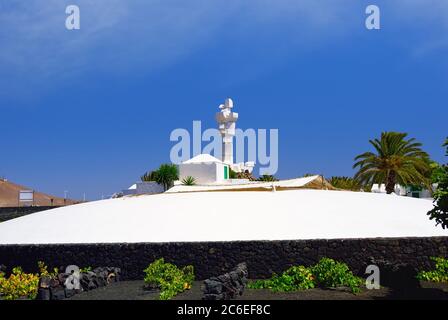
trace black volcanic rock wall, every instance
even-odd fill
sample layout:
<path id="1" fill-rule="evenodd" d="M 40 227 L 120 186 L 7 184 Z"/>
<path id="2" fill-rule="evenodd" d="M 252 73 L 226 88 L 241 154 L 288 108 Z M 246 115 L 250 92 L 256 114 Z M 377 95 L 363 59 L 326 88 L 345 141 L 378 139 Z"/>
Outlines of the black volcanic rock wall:
<path id="1" fill-rule="evenodd" d="M 54 209 L 60 207 L 58 206 L 31 206 L 27 207 L 0 207 L 0 222 L 2 222 L 13 219 L 30 214 L 46 210 Z"/>
<path id="2" fill-rule="evenodd" d="M 9 269 L 15 266 L 22 266 L 25 271 L 36 271 L 37 261 L 42 260 L 51 267 L 65 266 L 74 264 L 83 267 L 89 266 L 94 267 L 108 265 L 120 267 L 122 271 L 122 280 L 143 279 L 143 271 L 149 263 L 161 257 L 179 266 L 194 265 L 196 279 L 201 280 L 227 272 L 240 262 L 246 262 L 250 279 L 270 277 L 273 272 L 280 273 L 290 266 L 298 264 L 308 265 L 316 263 L 322 256 L 330 257 L 347 263 L 355 273 L 362 276 L 367 265 L 374 263 L 380 266 L 399 265 L 414 269 L 430 268 L 432 264 L 429 258 L 433 256 L 448 256 L 448 237 L 432 237 L 430 238 L 391 238 L 312 240 L 268 241 L 201 242 L 195 243 L 141 243 L 42 245 L 0 245 L 0 264 L 6 265 Z"/>

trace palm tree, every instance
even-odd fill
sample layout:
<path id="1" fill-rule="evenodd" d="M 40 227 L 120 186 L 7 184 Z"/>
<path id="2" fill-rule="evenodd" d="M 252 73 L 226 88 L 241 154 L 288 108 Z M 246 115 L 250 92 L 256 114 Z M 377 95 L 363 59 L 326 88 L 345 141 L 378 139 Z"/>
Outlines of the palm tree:
<path id="1" fill-rule="evenodd" d="M 162 185 L 163 185 L 165 191 L 172 187 L 175 180 L 178 180 L 178 168 L 176 165 L 172 164 L 162 164 L 157 171 L 156 178 L 156 182 Z"/>
<path id="2" fill-rule="evenodd" d="M 278 181 L 278 180 L 275 176 L 271 175 L 264 175 L 260 176 L 257 180 L 259 181 L 270 182 Z"/>
<path id="3" fill-rule="evenodd" d="M 396 183 L 406 185 L 411 184 L 422 185 L 420 184 L 429 185 L 428 175 L 430 172 L 428 154 L 421 149 L 422 144 L 418 142 L 413 138 L 406 140 L 407 133 L 389 132 L 383 132 L 380 139 L 369 140 L 370 144 L 375 148 L 376 153 L 368 152 L 358 155 L 355 160 L 354 168 L 360 167 L 354 178 L 364 185 L 370 185 L 376 183 L 386 185 L 386 191 L 389 195 L 394 191 Z"/>

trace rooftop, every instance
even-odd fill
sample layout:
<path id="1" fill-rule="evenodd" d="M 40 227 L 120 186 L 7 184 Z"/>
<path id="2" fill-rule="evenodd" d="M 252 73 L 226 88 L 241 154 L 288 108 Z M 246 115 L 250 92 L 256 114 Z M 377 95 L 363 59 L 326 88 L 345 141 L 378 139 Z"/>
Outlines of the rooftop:
<path id="1" fill-rule="evenodd" d="M 223 162 L 215 157 L 214 157 L 209 154 L 200 154 L 190 159 L 183 162 L 183 164 L 202 163 L 214 163 L 219 162 L 217 163 L 221 163 Z"/>

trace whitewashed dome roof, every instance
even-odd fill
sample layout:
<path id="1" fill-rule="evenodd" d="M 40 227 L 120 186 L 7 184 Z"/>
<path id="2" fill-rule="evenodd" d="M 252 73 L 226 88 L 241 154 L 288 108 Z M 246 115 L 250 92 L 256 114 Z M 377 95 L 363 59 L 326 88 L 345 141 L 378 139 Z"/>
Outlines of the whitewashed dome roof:
<path id="1" fill-rule="evenodd" d="M 200 154 L 186 161 L 182 162 L 182 164 L 203 163 L 222 163 L 222 161 L 217 158 L 212 156 L 209 154 Z"/>
<path id="2" fill-rule="evenodd" d="M 200 192 L 135 196 L 91 202 L 44 211 L 0 223 L 0 244 L 92 243 L 181 242 L 255 240 L 281 240 L 395 237 L 415 237 L 448 236 L 448 230 L 443 229 L 428 218 L 426 213 L 434 206 L 430 200 L 370 193 L 341 191 L 311 190 L 304 189 L 283 191 L 246 191 Z"/>

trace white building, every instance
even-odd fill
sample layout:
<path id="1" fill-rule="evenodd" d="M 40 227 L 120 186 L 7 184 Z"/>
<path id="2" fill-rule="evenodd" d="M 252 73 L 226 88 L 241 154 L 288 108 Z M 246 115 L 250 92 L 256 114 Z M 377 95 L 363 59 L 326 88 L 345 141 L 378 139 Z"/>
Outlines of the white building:
<path id="1" fill-rule="evenodd" d="M 195 184 L 203 185 L 218 184 L 240 184 L 246 182 L 246 179 L 230 179 L 230 168 L 235 172 L 243 172 L 247 171 L 251 173 L 255 165 L 255 162 L 238 163 L 234 163 L 233 156 L 233 142 L 235 134 L 236 122 L 239 114 L 232 111 L 233 106 L 233 102 L 229 97 L 225 102 L 219 106 L 220 111 L 216 113 L 216 119 L 222 139 L 222 158 L 221 160 L 208 154 L 200 154 L 186 161 L 182 162 L 179 166 L 179 178 L 180 182 L 187 177 L 192 176 L 195 180 Z M 179 185 L 179 181 L 174 184 Z"/>
<path id="2" fill-rule="evenodd" d="M 397 195 L 402 196 L 406 196 L 416 198 L 430 199 L 432 198 L 432 194 L 430 190 L 418 187 L 410 186 L 403 186 L 399 184 L 396 184 L 394 189 L 394 193 Z M 373 184 L 371 191 L 371 192 L 376 193 L 387 193 L 386 190 L 385 184 Z M 437 187 L 434 183 L 433 187 L 434 191 Z"/>
<path id="3" fill-rule="evenodd" d="M 190 176 L 194 178 L 196 184 L 203 184 L 222 183 L 229 179 L 229 165 L 214 157 L 208 154 L 200 154 L 184 162 L 179 165 L 179 176 L 180 182 L 187 177 Z"/>

